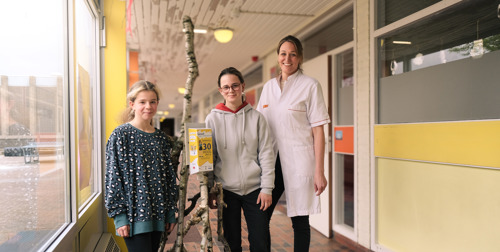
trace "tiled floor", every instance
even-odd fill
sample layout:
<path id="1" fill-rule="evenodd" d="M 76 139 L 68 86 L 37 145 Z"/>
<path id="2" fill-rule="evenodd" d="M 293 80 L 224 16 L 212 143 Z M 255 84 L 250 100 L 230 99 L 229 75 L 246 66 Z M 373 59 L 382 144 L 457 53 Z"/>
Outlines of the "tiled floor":
<path id="1" fill-rule="evenodd" d="M 8 211 L 1 211 L 0 218 L 0 252 L 7 251 L 29 251 L 21 248 L 35 248 L 55 232 L 60 225 L 65 222 L 64 205 L 64 164 L 43 161 L 33 164 L 24 164 L 22 157 L 14 157 L 8 158 L 0 157 L 0 202 L 10 202 L 7 209 L 4 205 L 0 210 L 10 210 Z M 275 211 L 271 221 L 272 251 L 293 251 L 293 232 L 290 219 L 286 215 L 286 208 L 279 204 Z M 310 251 L 324 252 L 328 251 L 343 252 L 353 251 L 312 229 Z M 184 240 L 187 251 L 200 251 L 202 225 L 198 224 L 189 231 Z M 221 243 L 217 242 L 217 216 L 215 210 L 210 210 L 211 227 L 214 243 L 213 252 L 224 251 Z M 198 180 L 196 176 L 190 176 L 188 188 L 188 198 L 199 192 Z M 245 221 L 242 220 L 243 251 L 249 251 Z M 16 218 L 11 214 L 21 214 L 25 216 L 33 216 L 33 221 L 29 218 Z M 171 247 L 176 238 L 172 236 L 168 241 L 167 249 Z M 15 169 L 8 168 L 15 166 Z"/>
<path id="2" fill-rule="evenodd" d="M 293 231 L 290 218 L 286 216 L 286 210 L 284 205 L 278 205 L 271 220 L 271 228 L 272 250 L 274 252 L 288 252 L 293 251 Z M 327 238 L 312 228 L 311 233 L 311 239 L 310 252 L 349 252 L 354 251 L 332 239 Z M 200 243 L 201 239 L 202 225 L 198 224 L 196 228 L 192 228 L 184 239 L 184 243 L 187 251 L 200 251 Z M 199 191 L 197 176 L 190 176 L 188 190 L 188 199 Z M 217 241 L 217 216 L 215 210 L 210 210 L 210 216 L 213 240 Z M 245 221 L 242 218 L 242 223 L 243 251 L 249 251 Z M 221 242 L 214 242 L 213 251 L 218 252 L 223 251 L 223 246 Z M 166 249 L 170 248 L 175 240 L 173 234 L 169 239 Z"/>

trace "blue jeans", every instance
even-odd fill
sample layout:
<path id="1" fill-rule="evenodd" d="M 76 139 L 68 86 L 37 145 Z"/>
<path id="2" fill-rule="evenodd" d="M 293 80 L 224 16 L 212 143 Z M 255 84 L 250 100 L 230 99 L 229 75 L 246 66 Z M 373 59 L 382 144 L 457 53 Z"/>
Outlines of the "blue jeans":
<path id="1" fill-rule="evenodd" d="M 267 212 L 260 210 L 260 205 L 256 204 L 260 190 L 259 189 L 243 196 L 224 190 L 224 202 L 228 205 L 223 211 L 223 222 L 224 236 L 229 245 L 232 252 L 238 252 L 242 251 L 241 224 L 241 208 L 243 210 L 248 230 L 248 238 L 250 246 L 250 251 L 255 252 L 266 252 L 270 251 L 270 245 L 269 224 L 267 214 Z"/>
<path id="2" fill-rule="evenodd" d="M 310 241 L 310 231 L 309 216 L 307 215 L 305 216 L 299 216 L 291 217 L 292 225 L 294 232 L 294 252 L 304 252 L 309 251 Z M 275 166 L 275 187 L 273 190 L 272 195 L 273 201 L 271 206 L 267 210 L 269 221 L 270 221 L 274 210 L 280 198 L 285 190 L 284 186 L 283 177 L 280 160 L 278 154 Z M 268 239 L 271 241 L 271 238 Z"/>

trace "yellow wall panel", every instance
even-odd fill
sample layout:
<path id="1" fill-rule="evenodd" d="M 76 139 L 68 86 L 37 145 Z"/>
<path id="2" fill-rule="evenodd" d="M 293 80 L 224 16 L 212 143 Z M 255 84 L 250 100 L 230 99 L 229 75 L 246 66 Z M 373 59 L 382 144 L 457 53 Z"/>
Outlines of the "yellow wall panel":
<path id="1" fill-rule="evenodd" d="M 126 11 L 125 2 L 120 0 L 106 0 L 104 3 L 104 14 L 106 17 L 106 41 L 107 45 L 104 51 L 105 102 L 106 124 L 106 140 L 115 128 L 121 123 L 120 119 L 121 113 L 126 108 L 127 78 L 127 73 L 126 64 L 127 60 L 125 23 L 124 19 Z"/>
<path id="2" fill-rule="evenodd" d="M 442 252 L 451 251 L 455 252 L 466 251 L 497 251 L 500 247 L 500 193 L 500 170 L 437 164 L 378 158 L 377 163 L 376 214 L 378 243 L 394 251 L 438 251 Z"/>
<path id="3" fill-rule="evenodd" d="M 375 125 L 374 144 L 374 152 L 376 157 L 386 157 L 415 160 L 420 160 L 436 162 L 500 168 L 500 121 L 471 121 L 469 122 L 452 122 L 436 123 L 414 124 L 380 125 Z"/>
<path id="4" fill-rule="evenodd" d="M 104 16 L 106 16 L 106 39 L 107 45 L 104 51 L 104 65 L 105 105 L 105 124 L 106 128 L 105 137 L 106 142 L 114 129 L 121 123 L 119 119 L 122 111 L 126 108 L 127 81 L 126 60 L 126 40 L 125 23 L 124 19 L 126 12 L 126 1 L 116 0 L 104 0 Z M 115 229 L 112 219 L 107 218 L 107 231 L 115 236 Z M 114 236 L 122 252 L 127 250 L 124 240 L 120 237 Z"/>

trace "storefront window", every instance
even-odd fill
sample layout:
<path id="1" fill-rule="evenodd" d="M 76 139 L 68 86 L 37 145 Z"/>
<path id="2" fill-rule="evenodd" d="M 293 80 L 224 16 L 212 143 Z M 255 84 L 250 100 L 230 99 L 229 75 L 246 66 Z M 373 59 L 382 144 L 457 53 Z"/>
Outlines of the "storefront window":
<path id="1" fill-rule="evenodd" d="M 441 13 L 395 31 L 378 39 L 378 106 L 378 123 L 399 123 L 489 119 L 500 118 L 497 108 L 500 107 L 500 99 L 496 98 L 500 88 L 497 84 L 500 74 L 497 68 L 500 57 L 500 20 L 498 16 L 498 1 L 480 0 L 476 1 L 466 1 L 449 8 Z"/>
<path id="2" fill-rule="evenodd" d="M 377 28 L 380 28 L 392 23 L 412 14 L 428 7 L 432 5 L 441 1 L 442 0 L 420 0 L 416 1 L 412 0 L 376 0 L 377 20 Z"/>
<path id="3" fill-rule="evenodd" d="M 320 55 L 332 50 L 349 42 L 353 40 L 354 36 L 353 29 L 353 13 L 350 8 L 343 10 L 347 12 L 346 13 L 325 26 L 325 27 L 314 34 L 308 37 L 303 41 L 304 51 L 304 61 L 314 58 Z"/>

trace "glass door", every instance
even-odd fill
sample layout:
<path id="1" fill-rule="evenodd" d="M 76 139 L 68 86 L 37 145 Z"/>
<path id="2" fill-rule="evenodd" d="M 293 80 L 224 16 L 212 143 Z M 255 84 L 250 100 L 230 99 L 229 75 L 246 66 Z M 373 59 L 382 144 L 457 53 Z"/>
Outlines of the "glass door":
<path id="1" fill-rule="evenodd" d="M 355 137 L 354 108 L 354 95 L 353 52 L 352 46 L 345 49 L 339 49 L 340 52 L 333 55 L 333 78 L 334 82 L 333 95 L 334 99 L 332 104 L 334 109 L 333 131 L 334 141 L 333 147 L 334 169 L 334 215 L 333 222 L 334 231 L 350 238 L 354 237 L 355 219 L 355 162 L 354 141 Z"/>

